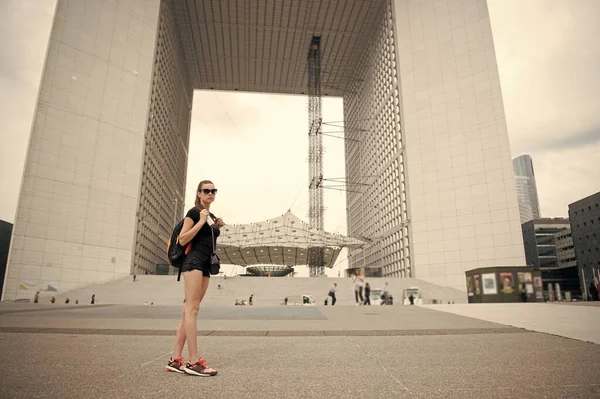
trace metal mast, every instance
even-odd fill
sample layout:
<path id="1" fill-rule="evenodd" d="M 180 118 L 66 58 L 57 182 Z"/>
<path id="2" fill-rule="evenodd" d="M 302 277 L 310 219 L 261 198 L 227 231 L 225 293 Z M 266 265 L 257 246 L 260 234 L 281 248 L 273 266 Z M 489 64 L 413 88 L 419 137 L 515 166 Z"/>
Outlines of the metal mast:
<path id="1" fill-rule="evenodd" d="M 308 54 L 308 83 L 309 149 L 309 222 L 312 227 L 322 230 L 324 226 L 323 219 L 323 190 L 322 186 L 323 174 L 323 166 L 322 161 L 323 151 L 321 130 L 322 126 L 321 72 L 321 60 L 320 37 L 313 35 Z M 324 247 L 314 247 L 309 249 L 308 256 L 309 276 L 313 277 L 324 275 Z"/>

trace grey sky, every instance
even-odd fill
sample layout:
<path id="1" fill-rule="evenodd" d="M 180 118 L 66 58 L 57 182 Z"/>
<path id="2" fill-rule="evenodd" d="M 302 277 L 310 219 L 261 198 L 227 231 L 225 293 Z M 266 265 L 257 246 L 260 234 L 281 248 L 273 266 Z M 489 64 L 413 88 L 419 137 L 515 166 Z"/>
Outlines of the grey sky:
<path id="1" fill-rule="evenodd" d="M 568 204 L 600 190 L 600 96 L 600 45 L 598 41 L 598 17 L 600 13 L 600 0 L 488 0 L 513 157 L 526 153 L 533 157 L 542 217 L 567 216 Z"/>
<path id="2" fill-rule="evenodd" d="M 488 0 L 513 156 L 529 153 L 533 158 L 543 216 L 566 216 L 569 203 L 600 190 L 600 85 L 600 46 L 598 42 L 597 18 L 600 13 L 600 0 Z M 291 206 L 299 217 L 306 219 L 307 199 L 307 127 L 306 99 L 302 97 L 210 92 L 197 92 L 195 96 L 188 177 L 188 189 L 193 190 L 199 179 L 212 178 L 221 191 L 215 208 L 231 223 L 251 222 L 282 214 Z M 0 219 L 13 222 L 38 87 L 56 0 L 1 0 L 0 5 L 0 115 L 2 119 L 0 149 Z M 326 228 L 345 232 L 345 193 L 326 191 Z M 325 137 L 325 177 L 340 177 L 344 175 L 343 141 Z M 325 120 L 342 120 L 342 104 L 340 99 L 329 99 L 324 104 Z M 194 194 L 188 190 L 188 203 Z"/>

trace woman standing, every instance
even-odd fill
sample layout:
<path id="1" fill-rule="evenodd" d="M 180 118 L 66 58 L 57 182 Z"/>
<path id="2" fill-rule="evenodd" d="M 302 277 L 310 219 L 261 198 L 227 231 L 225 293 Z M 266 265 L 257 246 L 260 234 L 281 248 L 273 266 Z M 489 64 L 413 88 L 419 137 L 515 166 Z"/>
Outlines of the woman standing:
<path id="1" fill-rule="evenodd" d="M 182 273 L 184 277 L 184 283 L 185 299 L 182 317 L 178 326 L 173 354 L 168 363 L 166 369 L 170 371 L 200 376 L 214 376 L 218 372 L 206 366 L 206 361 L 199 356 L 197 345 L 197 316 L 200 304 L 207 290 L 210 279 L 210 260 L 212 252 L 216 245 L 216 240 L 220 233 L 219 228 L 223 226 L 224 222 L 209 212 L 210 207 L 215 198 L 217 191 L 212 182 L 207 179 L 199 183 L 194 208 L 190 209 L 186 215 L 182 229 L 179 236 L 179 243 L 185 247 L 191 242 L 192 246 L 182 266 Z M 189 360 L 184 366 L 182 355 L 184 345 L 187 340 Z"/>
<path id="2" fill-rule="evenodd" d="M 356 270 L 356 273 L 353 279 L 355 296 L 356 306 L 362 305 L 363 301 L 364 301 L 363 296 L 363 285 L 364 281 L 361 275 L 361 274 L 360 270 Z"/>

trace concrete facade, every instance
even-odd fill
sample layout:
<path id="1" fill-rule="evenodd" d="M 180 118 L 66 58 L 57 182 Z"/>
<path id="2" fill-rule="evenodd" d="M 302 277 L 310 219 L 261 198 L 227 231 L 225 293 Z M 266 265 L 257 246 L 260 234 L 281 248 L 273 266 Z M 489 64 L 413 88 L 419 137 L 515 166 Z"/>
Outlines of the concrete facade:
<path id="1" fill-rule="evenodd" d="M 262 0 L 253 8 L 219 0 L 199 1 L 136 0 L 124 2 L 103 0 L 59 0 L 32 130 L 5 285 L 5 297 L 32 296 L 32 290 L 52 287 L 62 292 L 134 273 L 151 272 L 162 259 L 169 231 L 182 210 L 192 94 L 193 89 L 209 89 L 304 94 L 307 86 L 306 55 L 312 35 L 322 35 L 324 95 L 344 97 L 347 179 L 360 187 L 347 197 L 349 234 L 371 239 L 369 247 L 351 253 L 350 267 L 379 267 L 386 277 L 412 277 L 464 290 L 464 271 L 478 267 L 525 264 L 507 130 L 486 1 L 325 0 L 317 7 L 308 2 Z"/>
<path id="2" fill-rule="evenodd" d="M 561 218 L 545 218 L 530 221 L 522 225 L 522 228 L 526 259 L 528 265 L 532 265 L 538 268 L 558 268 L 557 246 L 555 240 L 555 235 L 561 235 L 570 231 L 570 224 L 569 219 Z"/>
<path id="3" fill-rule="evenodd" d="M 577 265 L 577 261 L 574 246 L 573 235 L 571 230 L 563 230 L 554 234 L 554 240 L 556 247 L 557 263 L 559 268 L 569 267 L 573 267 Z"/>
<path id="4" fill-rule="evenodd" d="M 131 272 L 136 230 L 136 213 L 139 206 L 144 154 L 160 4 L 159 0 L 135 0 L 116 3 L 108 1 L 71 1 L 59 0 L 56 8 L 29 145 L 10 252 L 3 296 L 9 299 L 32 295 L 37 290 L 52 290 L 67 291 L 80 286 L 108 281 L 127 275 Z"/>
<path id="5" fill-rule="evenodd" d="M 525 266 L 508 137 L 488 9 L 486 1 L 441 2 L 396 0 L 394 4 L 404 133 L 406 137 L 405 170 L 407 177 L 410 227 L 412 231 L 412 262 L 415 267 L 414 277 L 465 290 L 464 272 L 473 268 L 506 265 Z"/>
<path id="6" fill-rule="evenodd" d="M 569 214 L 573 236 L 572 238 L 579 271 L 579 277 L 582 289 L 586 297 L 589 292 L 590 283 L 600 288 L 600 191 L 569 205 Z"/>
<path id="7" fill-rule="evenodd" d="M 573 297 L 578 297 L 582 294 L 578 280 L 577 263 L 573 261 L 573 250 L 574 242 L 571 236 L 571 224 L 568 218 L 543 218 L 532 220 L 523 224 L 522 228 L 526 260 L 528 265 L 532 265 L 541 270 L 544 290 L 550 283 L 555 291 L 557 283 L 561 288 L 563 292 L 567 291 L 571 292 Z"/>
<path id="8" fill-rule="evenodd" d="M 381 12 L 378 32 L 372 38 L 355 73 L 350 92 L 344 98 L 346 133 L 353 141 L 346 141 L 347 180 L 369 184 L 369 190 L 356 193 L 349 192 L 347 198 L 349 235 L 371 237 L 375 242 L 364 250 L 350 251 L 350 268 L 381 268 L 383 277 L 413 277 L 464 290 L 464 272 L 477 267 L 525 264 L 508 138 L 487 4 L 483 1 L 443 2 L 387 1 Z"/>

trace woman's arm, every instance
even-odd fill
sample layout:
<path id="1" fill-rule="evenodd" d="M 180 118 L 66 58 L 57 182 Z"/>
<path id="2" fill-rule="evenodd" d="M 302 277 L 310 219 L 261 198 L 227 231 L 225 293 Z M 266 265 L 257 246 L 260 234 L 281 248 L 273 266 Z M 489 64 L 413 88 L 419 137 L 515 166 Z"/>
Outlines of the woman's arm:
<path id="1" fill-rule="evenodd" d="M 206 222 L 208 213 L 208 211 L 204 210 L 200 212 L 200 218 L 198 222 L 194 226 L 194 221 L 189 217 L 184 218 L 184 224 L 181 231 L 179 235 L 179 245 L 186 246 L 195 237 L 198 232 Z"/>

